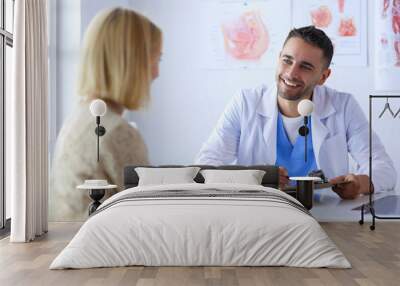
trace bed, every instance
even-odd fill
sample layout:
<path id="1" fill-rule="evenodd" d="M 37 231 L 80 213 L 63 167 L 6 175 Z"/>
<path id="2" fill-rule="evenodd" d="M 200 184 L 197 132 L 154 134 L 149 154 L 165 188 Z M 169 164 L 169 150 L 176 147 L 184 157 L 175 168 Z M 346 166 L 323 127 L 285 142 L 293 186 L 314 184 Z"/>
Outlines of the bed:
<path id="1" fill-rule="evenodd" d="M 271 166 L 219 166 L 197 166 L 203 171 L 207 169 L 232 170 L 265 170 L 260 185 L 229 183 L 205 183 L 200 171 L 195 177 L 193 183 L 138 185 L 139 177 L 136 171 L 137 166 L 127 166 L 124 171 L 125 190 L 106 200 L 84 224 L 72 240 L 50 265 L 50 269 L 109 267 L 136 265 L 153 266 L 277 266 L 351 268 L 350 264 L 343 254 L 330 239 L 306 208 L 291 196 L 277 189 L 278 169 Z M 183 166 L 162 166 L 170 168 Z"/>

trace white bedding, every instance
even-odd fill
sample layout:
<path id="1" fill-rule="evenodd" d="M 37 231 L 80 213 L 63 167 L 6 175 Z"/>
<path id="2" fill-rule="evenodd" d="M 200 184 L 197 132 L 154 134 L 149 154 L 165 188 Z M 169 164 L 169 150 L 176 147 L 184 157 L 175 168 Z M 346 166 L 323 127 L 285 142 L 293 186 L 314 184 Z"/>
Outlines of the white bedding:
<path id="1" fill-rule="evenodd" d="M 287 203 L 259 198 L 213 197 L 181 197 L 126 200 L 113 204 L 116 200 L 137 192 L 172 190 L 193 190 L 201 192 L 203 188 L 215 188 L 228 191 L 251 190 L 262 190 L 273 196 L 278 196 L 291 202 L 299 203 L 293 198 L 278 190 L 255 185 L 207 184 L 180 184 L 178 185 L 150 186 L 135 187 L 119 193 L 108 199 L 99 207 L 98 212 L 87 220 L 72 240 L 50 265 L 50 269 L 103 267 L 135 265 L 162 266 L 216 265 L 221 266 L 275 266 L 314 267 L 351 268 L 350 264 L 312 216 Z"/>

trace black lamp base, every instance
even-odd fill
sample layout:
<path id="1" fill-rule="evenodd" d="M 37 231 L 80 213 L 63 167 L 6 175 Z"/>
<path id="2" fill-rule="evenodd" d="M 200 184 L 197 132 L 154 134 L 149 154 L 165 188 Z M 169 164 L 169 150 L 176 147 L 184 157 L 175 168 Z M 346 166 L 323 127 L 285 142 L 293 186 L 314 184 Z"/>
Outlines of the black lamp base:
<path id="1" fill-rule="evenodd" d="M 300 127 L 298 131 L 299 133 L 299 135 L 303 136 L 303 137 L 309 134 L 309 129 L 308 127 L 303 125 L 303 126 Z"/>
<path id="2" fill-rule="evenodd" d="M 99 136 L 103 136 L 106 132 L 106 130 L 103 126 L 99 125 L 99 126 L 95 128 L 95 134 Z"/>

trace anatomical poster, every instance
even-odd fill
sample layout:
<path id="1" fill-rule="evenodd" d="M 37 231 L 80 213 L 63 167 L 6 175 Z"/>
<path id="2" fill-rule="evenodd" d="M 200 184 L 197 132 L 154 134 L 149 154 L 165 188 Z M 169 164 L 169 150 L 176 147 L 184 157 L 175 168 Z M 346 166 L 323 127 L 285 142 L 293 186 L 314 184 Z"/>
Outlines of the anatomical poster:
<path id="1" fill-rule="evenodd" d="M 200 61 L 204 68 L 213 69 L 246 69 L 271 68 L 275 66 L 284 40 L 291 27 L 291 21 L 290 16 L 291 4 L 290 0 L 277 1 L 273 0 L 234 1 L 226 1 L 202 0 L 202 21 L 201 25 L 203 28 L 200 33 L 204 43 L 208 43 L 204 47 Z M 288 17 L 280 17 L 278 22 L 277 15 L 288 15 Z"/>
<path id="2" fill-rule="evenodd" d="M 375 51 L 375 89 L 383 91 L 400 91 L 400 0 L 377 0 L 375 6 L 375 33 L 374 37 Z"/>
<path id="3" fill-rule="evenodd" d="M 292 23 L 294 27 L 299 27 L 307 25 L 313 25 L 323 30 L 330 38 L 334 45 L 334 52 L 333 65 L 340 66 L 367 66 L 367 22 L 366 24 L 367 11 L 366 7 L 367 1 L 363 0 L 305 0 L 303 1 L 293 1 L 292 14 L 293 21 Z"/>

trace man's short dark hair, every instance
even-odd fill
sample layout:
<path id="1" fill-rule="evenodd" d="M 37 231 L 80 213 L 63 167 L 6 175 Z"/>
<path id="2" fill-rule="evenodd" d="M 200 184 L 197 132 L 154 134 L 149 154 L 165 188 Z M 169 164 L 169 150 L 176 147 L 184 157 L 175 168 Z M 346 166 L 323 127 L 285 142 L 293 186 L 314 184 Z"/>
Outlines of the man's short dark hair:
<path id="1" fill-rule="evenodd" d="M 295 28 L 290 31 L 285 41 L 283 47 L 289 39 L 295 37 L 300 38 L 309 44 L 316 47 L 320 48 L 323 52 L 323 56 L 326 61 L 326 65 L 327 69 L 330 66 L 333 55 L 333 45 L 329 37 L 325 33 L 325 32 L 319 29 L 314 26 L 307 26 L 299 28 Z"/>

